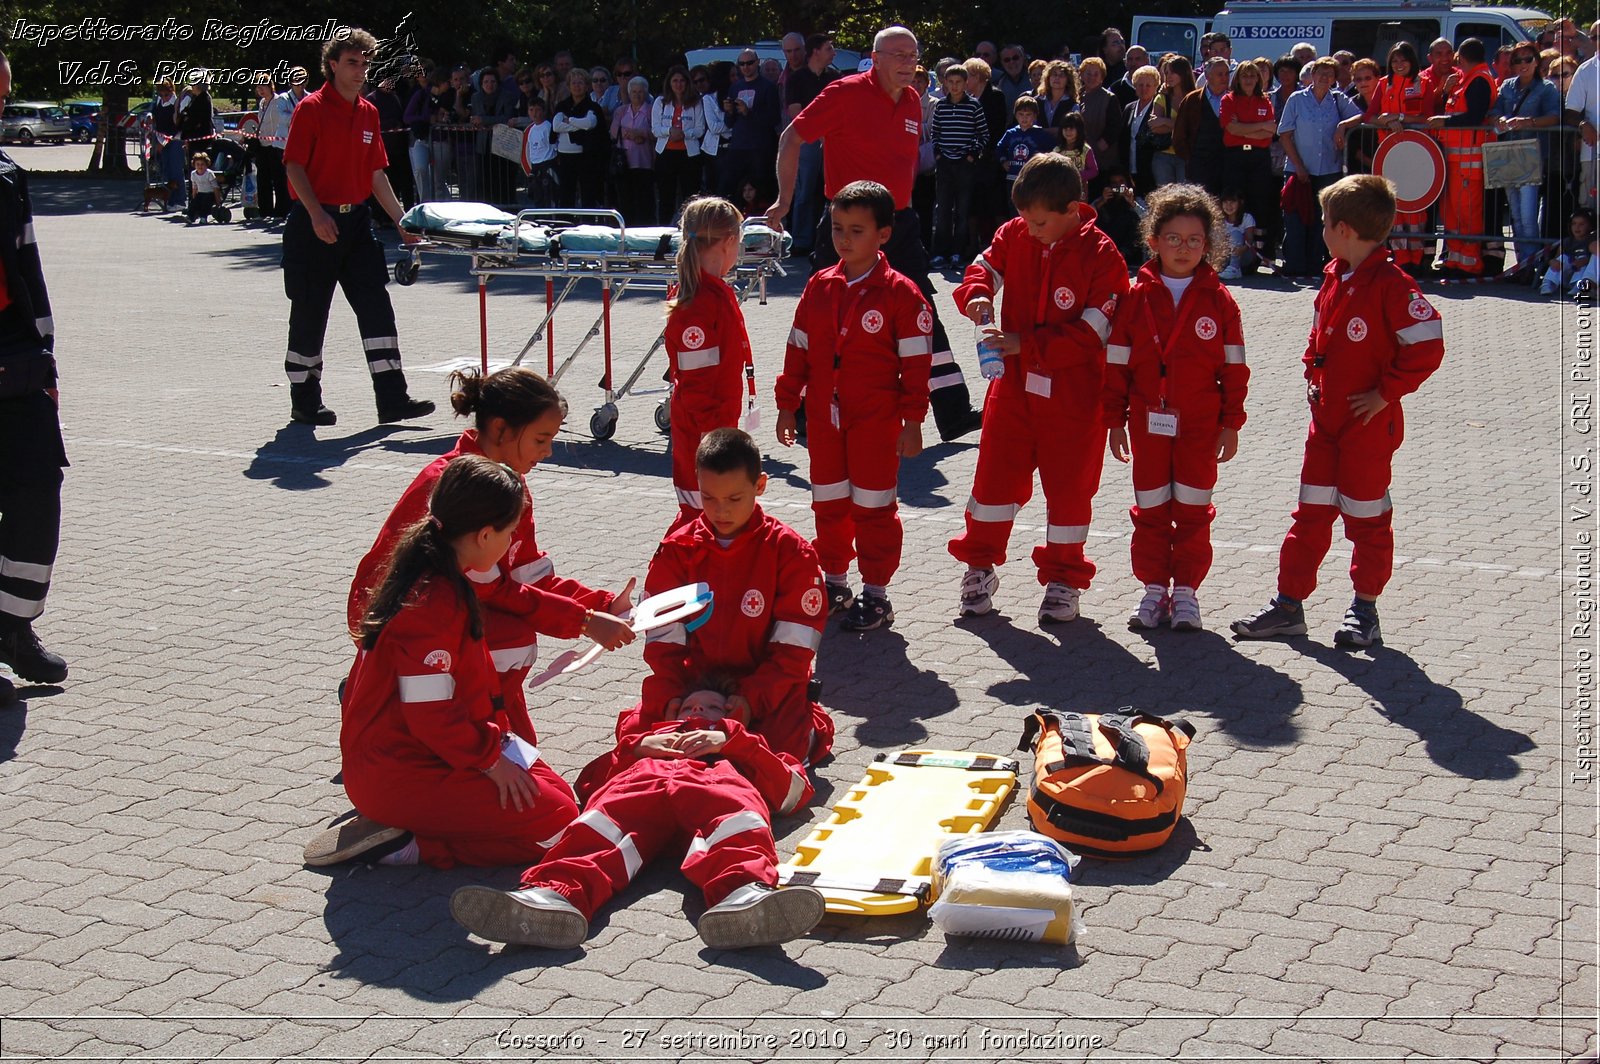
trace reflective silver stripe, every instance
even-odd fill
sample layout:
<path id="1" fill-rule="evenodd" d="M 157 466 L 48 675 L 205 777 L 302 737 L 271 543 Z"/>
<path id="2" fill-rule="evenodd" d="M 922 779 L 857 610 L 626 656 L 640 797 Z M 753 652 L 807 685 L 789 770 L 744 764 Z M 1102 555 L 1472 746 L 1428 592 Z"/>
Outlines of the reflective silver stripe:
<path id="1" fill-rule="evenodd" d="M 658 642 L 676 645 L 686 645 L 687 631 L 683 624 L 678 623 L 651 630 L 646 635 L 646 645 Z"/>
<path id="2" fill-rule="evenodd" d="M 778 809 L 779 814 L 788 814 L 796 808 L 804 792 L 807 781 L 803 770 L 790 768 L 791 778 L 790 787 Z"/>
<path id="3" fill-rule="evenodd" d="M 931 366 L 938 366 L 950 364 L 955 364 L 955 357 L 952 350 L 933 351 Z"/>
<path id="4" fill-rule="evenodd" d="M 702 854 L 719 844 L 736 835 L 751 831 L 764 831 L 770 835 L 771 828 L 765 817 L 752 810 L 742 810 L 725 817 L 707 836 L 694 838 L 687 849 L 690 854 Z"/>
<path id="5" fill-rule="evenodd" d="M 312 367 L 322 365 L 322 355 L 304 355 L 291 350 L 286 352 L 285 361 L 291 364 Z"/>
<path id="6" fill-rule="evenodd" d="M 41 615 L 44 608 L 43 600 L 32 600 L 4 592 L 0 592 L 0 612 L 29 621 Z"/>
<path id="7" fill-rule="evenodd" d="M 975 262 L 983 267 L 989 275 L 993 290 L 998 293 L 1004 282 L 1004 278 L 990 263 L 985 252 L 978 255 Z"/>
<path id="8" fill-rule="evenodd" d="M 582 824 L 612 844 L 620 853 L 624 862 L 627 877 L 631 880 L 642 866 L 642 860 L 631 837 L 620 828 L 617 824 L 604 814 L 595 810 L 588 810 L 578 816 L 573 822 L 573 826 Z"/>
<path id="9" fill-rule="evenodd" d="M 809 341 L 806 333 L 796 327 L 792 327 L 789 336 L 789 344 L 801 350 L 808 350 L 809 346 Z"/>
<path id="10" fill-rule="evenodd" d="M 503 673 L 516 668 L 531 667 L 537 659 L 537 644 L 528 645 L 491 650 L 490 656 L 497 673 Z"/>
<path id="11" fill-rule="evenodd" d="M 24 225 L 18 244 L 19 247 L 36 243 L 36 237 L 33 223 L 29 222 Z"/>
<path id="12" fill-rule="evenodd" d="M 534 584 L 554 574 L 554 566 L 552 560 L 547 556 L 543 556 L 534 561 L 518 565 L 510 571 L 510 575 L 513 580 L 523 584 Z"/>
<path id="13" fill-rule="evenodd" d="M 0 557 L 0 577 L 7 576 L 38 583 L 48 583 L 52 577 L 53 566 L 44 564 L 31 563 Z"/>
<path id="14" fill-rule="evenodd" d="M 491 584 L 500 578 L 500 572 L 498 568 L 487 570 L 468 569 L 464 573 L 471 582 L 481 584 Z"/>
<path id="15" fill-rule="evenodd" d="M 397 678 L 401 702 L 416 703 L 443 701 L 452 698 L 455 690 L 455 681 L 452 675 L 442 673 L 419 675 L 402 675 Z"/>
<path id="16" fill-rule="evenodd" d="M 984 504 L 978 503 L 975 497 L 970 497 L 965 511 L 976 520 L 988 522 L 1012 522 L 1021 508 L 1020 504 Z"/>
<path id="17" fill-rule="evenodd" d="M 855 505 L 865 508 L 878 508 L 887 507 L 896 503 L 896 488 L 892 486 L 886 489 L 876 490 L 863 489 L 853 484 L 850 487 L 850 498 Z"/>
<path id="18" fill-rule="evenodd" d="M 932 349 L 932 336 L 923 335 L 899 339 L 897 347 L 899 357 L 904 358 L 931 355 Z"/>
<path id="19" fill-rule="evenodd" d="M 1350 517 L 1359 518 L 1372 518 L 1380 516 L 1390 510 L 1392 506 L 1389 494 L 1386 492 L 1381 498 L 1373 500 L 1356 500 L 1340 495 L 1338 499 L 1338 505 L 1341 512 Z"/>
<path id="20" fill-rule="evenodd" d="M 1086 542 L 1089 525 L 1059 525 L 1047 524 L 1046 533 L 1046 542 L 1052 544 L 1080 544 Z"/>
<path id="21" fill-rule="evenodd" d="M 1201 489 L 1178 482 L 1171 484 L 1174 499 L 1177 503 L 1194 506 L 1204 506 L 1211 504 L 1213 489 Z"/>
<path id="22" fill-rule="evenodd" d="M 1107 317 L 1097 308 L 1090 308 L 1083 311 L 1080 320 L 1089 325 L 1103 343 L 1108 339 L 1111 329 L 1111 324 Z"/>
<path id="23" fill-rule="evenodd" d="M 546 850 L 553 848 L 565 835 L 570 825 L 565 826 L 553 836 L 548 839 L 535 843 L 540 848 Z"/>
<path id="24" fill-rule="evenodd" d="M 389 350 L 398 349 L 398 336 L 385 336 L 381 337 L 363 338 L 364 351 Z"/>
<path id="25" fill-rule="evenodd" d="M 1396 336 L 1402 344 L 1409 345 L 1428 340 L 1443 340 L 1442 319 L 1435 319 L 1421 322 L 1397 331 Z"/>
<path id="26" fill-rule="evenodd" d="M 1246 361 L 1246 350 L 1244 345 L 1233 345 L 1229 344 L 1224 346 L 1225 363 L 1230 364 L 1244 364 Z"/>
<path id="27" fill-rule="evenodd" d="M 812 484 L 813 502 L 829 502 L 850 498 L 852 493 L 852 486 L 848 480 L 824 484 Z"/>
<path id="28" fill-rule="evenodd" d="M 54 334 L 54 328 L 53 317 L 48 315 L 36 319 L 35 324 L 37 333 L 41 336 L 49 336 Z"/>
<path id="29" fill-rule="evenodd" d="M 1131 355 L 1131 346 L 1117 345 L 1110 345 L 1107 349 L 1107 358 L 1108 364 L 1119 365 L 1126 365 L 1130 363 Z"/>
<path id="30" fill-rule="evenodd" d="M 696 509 L 703 509 L 701 493 L 697 490 L 691 490 L 679 488 L 675 488 L 677 499 L 680 504 L 690 506 Z"/>
<path id="31" fill-rule="evenodd" d="M 286 373 L 288 380 L 293 384 L 305 383 L 311 378 L 312 373 L 302 370 L 288 370 Z"/>
<path id="32" fill-rule="evenodd" d="M 1151 509 L 1165 504 L 1172 499 L 1172 484 L 1167 484 L 1155 489 L 1141 490 L 1135 490 L 1135 497 L 1136 505 L 1142 509 Z"/>
<path id="33" fill-rule="evenodd" d="M 1299 503 L 1311 505 L 1337 506 L 1339 496 L 1336 488 L 1332 486 L 1312 485 L 1302 483 L 1299 492 Z"/>
<path id="34" fill-rule="evenodd" d="M 402 363 L 399 358 L 391 359 L 369 360 L 368 365 L 369 372 L 373 374 L 391 371 L 398 371 L 402 369 Z"/>
<path id="35" fill-rule="evenodd" d="M 822 632 L 810 626 L 790 621 L 776 621 L 769 642 L 795 646 L 815 652 L 822 642 Z"/>
<path id="36" fill-rule="evenodd" d="M 1052 381 L 1048 376 L 1032 372 L 1027 372 L 1025 380 L 1025 391 L 1046 398 L 1051 397 Z"/>
<path id="37" fill-rule="evenodd" d="M 720 347 L 713 346 L 700 350 L 679 352 L 678 361 L 679 370 L 694 370 L 720 365 Z"/>

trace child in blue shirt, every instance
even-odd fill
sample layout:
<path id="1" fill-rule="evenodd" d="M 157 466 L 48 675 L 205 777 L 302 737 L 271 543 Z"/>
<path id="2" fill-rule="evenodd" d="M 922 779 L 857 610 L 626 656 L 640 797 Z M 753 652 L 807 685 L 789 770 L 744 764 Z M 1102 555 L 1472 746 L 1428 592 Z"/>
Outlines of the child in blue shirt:
<path id="1" fill-rule="evenodd" d="M 1010 202 L 1009 189 L 1024 165 L 1033 155 L 1051 151 L 1058 142 L 1054 131 L 1037 126 L 1039 108 L 1035 98 L 1024 94 L 1017 99 L 1014 109 L 1017 125 L 1010 128 L 1000 137 L 995 154 L 1004 168 L 1008 189 L 1007 202 Z"/>

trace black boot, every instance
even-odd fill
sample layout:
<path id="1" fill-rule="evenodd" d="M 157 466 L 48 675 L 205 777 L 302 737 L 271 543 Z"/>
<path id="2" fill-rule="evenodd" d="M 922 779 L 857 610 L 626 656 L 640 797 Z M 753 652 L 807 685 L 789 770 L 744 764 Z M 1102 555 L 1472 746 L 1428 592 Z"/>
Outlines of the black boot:
<path id="1" fill-rule="evenodd" d="M 0 624 L 0 659 L 22 678 L 35 683 L 55 684 L 65 680 L 69 674 L 66 660 L 44 648 L 29 622 L 7 617 Z"/>
<path id="2" fill-rule="evenodd" d="M 291 420 L 297 423 L 315 426 L 333 426 L 337 421 L 336 413 L 322 404 L 320 380 L 312 380 L 304 383 L 290 384 L 291 402 Z"/>
<path id="3" fill-rule="evenodd" d="M 16 701 L 16 694 L 14 686 L 8 677 L 4 675 L 0 675 L 0 707 L 6 706 Z"/>
<path id="4" fill-rule="evenodd" d="M 386 424 L 422 417 L 435 412 L 435 404 L 431 401 L 414 399 L 409 396 L 403 371 L 397 370 L 388 370 L 372 376 L 377 406 L 379 423 Z"/>

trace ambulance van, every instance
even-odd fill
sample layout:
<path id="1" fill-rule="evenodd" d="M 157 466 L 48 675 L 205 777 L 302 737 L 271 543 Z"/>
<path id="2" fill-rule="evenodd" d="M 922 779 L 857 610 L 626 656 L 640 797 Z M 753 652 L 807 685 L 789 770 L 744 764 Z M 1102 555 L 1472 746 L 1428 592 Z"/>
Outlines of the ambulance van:
<path id="1" fill-rule="evenodd" d="M 1491 59 L 1502 45 L 1536 38 L 1552 17 L 1545 12 L 1526 8 L 1464 4 L 1447 0 L 1415 0 L 1406 4 L 1359 0 L 1235 0 L 1209 19 L 1156 16 L 1135 17 L 1129 43 L 1143 45 L 1154 60 L 1168 51 L 1198 60 L 1200 36 L 1209 31 L 1227 32 L 1235 60 L 1264 56 L 1274 61 L 1300 42 L 1310 43 L 1322 57 L 1344 50 L 1383 62 L 1391 46 L 1405 39 L 1423 56 L 1432 42 L 1442 37 L 1456 44 L 1471 36 L 1482 40 Z"/>

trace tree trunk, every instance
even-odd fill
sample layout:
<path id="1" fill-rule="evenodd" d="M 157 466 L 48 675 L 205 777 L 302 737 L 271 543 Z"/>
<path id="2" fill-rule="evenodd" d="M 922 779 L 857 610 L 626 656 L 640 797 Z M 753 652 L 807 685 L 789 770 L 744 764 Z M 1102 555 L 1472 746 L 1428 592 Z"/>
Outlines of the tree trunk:
<path id="1" fill-rule="evenodd" d="M 128 132 L 121 127 L 120 120 L 128 113 L 129 93 L 124 86 L 107 86 L 102 102 L 100 121 L 95 148 L 88 165 L 87 172 L 117 176 L 126 175 L 132 172 L 127 162 L 126 139 Z"/>

